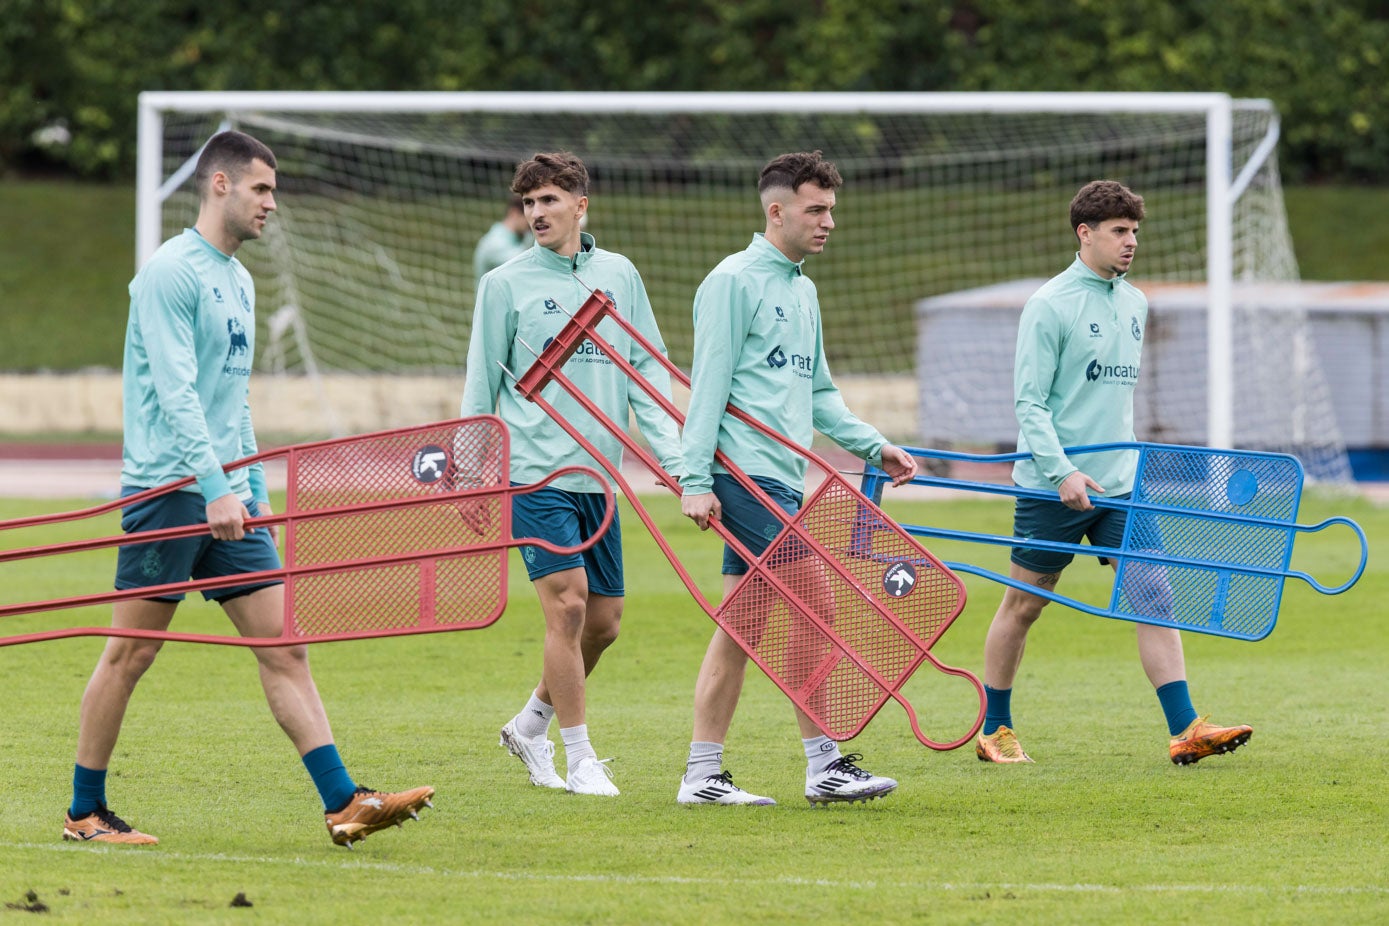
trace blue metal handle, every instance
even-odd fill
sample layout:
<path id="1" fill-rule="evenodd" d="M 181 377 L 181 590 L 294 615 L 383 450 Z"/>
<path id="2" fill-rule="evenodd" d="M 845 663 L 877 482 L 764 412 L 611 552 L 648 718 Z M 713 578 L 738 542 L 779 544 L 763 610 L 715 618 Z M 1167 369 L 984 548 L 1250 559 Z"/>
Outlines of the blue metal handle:
<path id="1" fill-rule="evenodd" d="M 1295 530 L 1311 533 L 1342 522 L 1360 539 L 1360 559 L 1351 578 L 1338 586 L 1327 586 L 1305 572 L 1290 569 L 1286 563 L 1282 569 L 1203 558 L 1180 557 L 1154 550 L 1125 550 L 1043 540 L 1028 540 L 991 534 L 903 525 L 907 532 L 942 539 L 1025 547 L 1118 559 L 1137 559 L 1158 564 L 1188 566 L 1283 579 L 1299 579 L 1323 594 L 1340 594 L 1356 584 L 1364 572 L 1371 552 L 1363 529 L 1352 520 L 1339 515 L 1315 525 L 1301 525 L 1289 519 L 1156 503 L 1143 500 L 1089 496 L 1094 507 L 1172 516 L 1276 530 L 1288 533 L 1289 545 Z M 1301 465 L 1296 457 L 1264 451 L 1229 450 L 1137 441 L 1118 441 L 1064 448 L 1067 456 L 1128 450 L 1140 453 L 1140 470 L 1147 454 L 1159 451 L 1252 461 L 1274 461 L 1293 469 L 1297 494 L 1301 489 Z M 944 487 L 1012 497 L 1057 501 L 1057 493 L 1049 490 L 949 478 L 920 473 L 908 485 Z M 921 447 L 902 447 L 915 458 L 998 464 L 1032 458 L 1028 453 L 978 454 Z M 876 503 L 882 502 L 882 489 L 893 480 L 881 469 L 865 465 L 862 491 Z M 1025 586 L 1023 590 L 1106 617 L 1112 614 L 1062 597 Z M 1017 583 L 992 571 L 961 564 L 949 564 L 954 568 L 1016 587 Z M 1237 497 L 1232 497 L 1232 503 L 1244 503 Z"/>
<path id="2" fill-rule="evenodd" d="M 1002 585 L 1061 604 L 1076 610 L 1096 616 L 1167 627 L 1174 626 L 1169 620 L 1153 619 L 1127 612 L 1120 612 L 1088 603 L 1061 594 L 1024 583 L 1004 574 L 972 564 L 941 560 L 946 566 L 956 572 L 976 575 Z M 1274 625 L 1272 621 L 1257 634 L 1223 630 L 1218 635 L 1241 640 L 1256 641 L 1263 639 L 1272 631 Z M 1186 628 L 1196 630 L 1201 628 Z"/>
<path id="3" fill-rule="evenodd" d="M 1343 516 L 1334 516 L 1314 525 L 1292 525 L 1292 529 L 1309 533 L 1320 531 L 1334 524 L 1345 524 L 1355 533 L 1359 541 L 1361 550 L 1359 563 L 1350 579 L 1341 585 L 1333 587 L 1324 586 L 1313 577 L 1301 571 L 1290 571 L 1287 575 L 1303 580 L 1318 592 L 1328 595 L 1341 594 L 1353 586 L 1361 577 L 1366 567 L 1368 558 L 1368 543 L 1365 533 L 1358 523 Z"/>

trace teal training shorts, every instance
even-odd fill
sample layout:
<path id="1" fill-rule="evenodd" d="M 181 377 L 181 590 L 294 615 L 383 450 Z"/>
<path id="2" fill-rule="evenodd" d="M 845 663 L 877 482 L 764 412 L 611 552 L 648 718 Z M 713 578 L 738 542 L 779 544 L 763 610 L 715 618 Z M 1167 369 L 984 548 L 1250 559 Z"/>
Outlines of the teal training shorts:
<path id="1" fill-rule="evenodd" d="M 606 495 L 602 493 L 575 492 L 548 487 L 512 496 L 512 534 L 515 539 L 537 538 L 562 547 L 575 547 L 592 537 L 602 522 L 606 509 Z M 586 572 L 589 592 L 609 597 L 623 597 L 625 592 L 621 532 L 618 512 L 614 511 L 611 526 L 594 545 L 584 552 L 559 555 L 533 545 L 522 545 L 521 554 L 532 582 L 546 575 L 572 568 L 583 568 Z"/>
<path id="2" fill-rule="evenodd" d="M 279 554 L 267 528 L 248 530 L 241 541 L 216 540 L 209 534 L 122 546 L 118 553 L 115 589 L 125 590 L 185 582 L 190 579 L 207 579 L 281 569 Z M 124 508 L 120 527 L 128 534 L 206 523 L 206 504 L 201 494 L 173 491 Z M 280 579 L 246 584 L 202 590 L 204 599 L 224 602 L 265 587 L 282 584 Z M 177 602 L 185 599 L 183 592 L 150 596 L 154 600 Z M 122 495 L 126 497 L 146 490 L 127 486 L 122 488 Z M 247 508 L 253 516 L 259 512 L 253 501 Z"/>
<path id="3" fill-rule="evenodd" d="M 1127 510 L 1108 507 L 1095 507 L 1088 511 L 1076 511 L 1058 501 L 1019 497 L 1015 503 L 1014 536 L 1021 540 L 1038 540 L 1077 544 L 1084 538 L 1094 546 L 1118 549 L 1122 546 L 1127 519 Z M 1074 558 L 1074 553 L 1014 545 L 1011 554 L 1012 563 L 1042 575 L 1060 573 Z M 1098 558 L 1102 565 L 1108 565 L 1108 560 L 1102 556 Z M 1129 493 L 1116 498 L 1129 498 Z"/>

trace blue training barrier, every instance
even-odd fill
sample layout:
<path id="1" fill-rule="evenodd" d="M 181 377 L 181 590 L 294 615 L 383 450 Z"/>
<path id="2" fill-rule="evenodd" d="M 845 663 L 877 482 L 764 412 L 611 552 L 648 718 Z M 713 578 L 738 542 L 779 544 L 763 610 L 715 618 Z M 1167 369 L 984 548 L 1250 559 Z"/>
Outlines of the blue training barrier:
<path id="1" fill-rule="evenodd" d="M 1107 558 L 1117 565 L 1109 607 L 1100 607 L 1019 582 L 1006 575 L 967 563 L 945 562 L 950 569 L 977 575 L 1091 614 L 1245 640 L 1263 640 L 1275 626 L 1285 578 L 1300 579 L 1322 594 L 1337 595 L 1353 587 L 1365 570 L 1369 550 L 1363 530 L 1352 520 L 1338 515 L 1311 526 L 1295 523 L 1305 474 L 1299 459 L 1285 454 L 1124 441 L 1067 448 L 1068 456 L 1098 453 L 1133 453 L 1138 459 L 1133 493 L 1124 499 L 1090 496 L 1094 505 L 1127 511 L 1123 543 L 1117 548 L 1037 540 L 908 524 L 900 525 L 910 534 L 988 544 L 1050 550 Z M 1297 532 L 1316 532 L 1335 524 L 1347 524 L 1360 541 L 1360 560 L 1351 578 L 1339 586 L 1326 586 L 1307 573 L 1289 568 Z M 1056 501 L 1056 492 L 962 480 L 922 472 L 911 484 Z M 1027 453 L 989 455 L 906 447 L 917 459 L 997 463 L 1027 459 Z M 892 481 L 881 469 L 868 466 L 862 480 L 862 493 L 881 504 L 882 488 Z M 855 532 L 852 553 L 872 557 L 872 529 L 865 527 Z"/>

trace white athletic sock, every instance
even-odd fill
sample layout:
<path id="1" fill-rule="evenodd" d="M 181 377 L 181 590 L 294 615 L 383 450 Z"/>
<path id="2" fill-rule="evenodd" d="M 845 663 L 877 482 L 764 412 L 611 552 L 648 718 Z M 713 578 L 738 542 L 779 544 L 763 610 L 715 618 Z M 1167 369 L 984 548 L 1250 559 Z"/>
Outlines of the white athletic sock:
<path id="1" fill-rule="evenodd" d="M 596 759 L 596 753 L 589 739 L 587 724 L 566 728 L 559 728 L 566 752 L 567 767 L 572 770 L 583 758 L 591 758 Z"/>
<path id="2" fill-rule="evenodd" d="M 548 728 L 555 712 L 553 707 L 540 700 L 533 691 L 527 703 L 515 719 L 516 730 L 520 735 L 532 738 L 543 736 L 548 732 Z"/>
<path id="3" fill-rule="evenodd" d="M 823 735 L 802 740 L 803 745 L 808 765 L 808 776 L 813 776 L 821 774 L 827 769 L 829 765 L 841 756 L 838 743 L 826 736 Z"/>
<path id="4" fill-rule="evenodd" d="M 722 768 L 723 744 L 710 742 L 694 741 L 691 744 L 684 781 L 691 784 L 719 775 Z"/>

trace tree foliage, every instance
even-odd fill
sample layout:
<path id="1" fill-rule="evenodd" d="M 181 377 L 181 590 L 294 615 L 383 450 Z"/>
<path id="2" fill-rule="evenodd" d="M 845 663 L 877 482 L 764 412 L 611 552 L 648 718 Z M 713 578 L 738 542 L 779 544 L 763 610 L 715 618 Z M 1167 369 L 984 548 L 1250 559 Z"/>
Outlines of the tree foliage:
<path id="1" fill-rule="evenodd" d="M 347 4 L 307 0 L 245 0 L 238 4 L 195 3 L 184 0 L 0 0 L 0 169 L 47 167 L 86 176 L 127 176 L 133 169 L 137 93 L 143 90 L 855 90 L 900 91 L 988 90 L 1219 91 L 1274 100 L 1284 119 L 1284 169 L 1298 178 L 1389 181 L 1389 12 L 1376 0 L 1173 0 L 1141 7 L 1090 0 L 626 0 L 568 4 L 542 0 L 357 0 Z"/>

